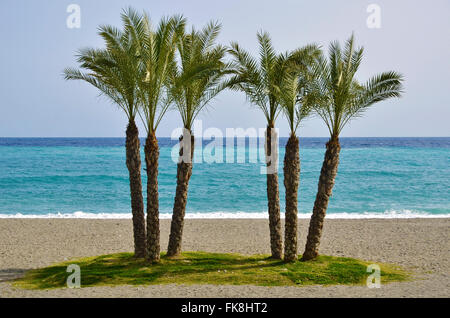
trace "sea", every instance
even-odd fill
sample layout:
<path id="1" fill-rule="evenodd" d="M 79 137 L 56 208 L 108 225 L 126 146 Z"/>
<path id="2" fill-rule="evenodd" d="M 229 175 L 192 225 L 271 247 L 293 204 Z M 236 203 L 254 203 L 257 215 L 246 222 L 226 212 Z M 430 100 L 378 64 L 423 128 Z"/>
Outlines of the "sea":
<path id="1" fill-rule="evenodd" d="M 125 160 L 125 138 L 0 138 L 0 218 L 131 218 L 128 176 Z M 342 147 L 338 172 L 327 214 L 327 218 L 409 218 L 450 217 L 450 137 L 434 138 L 362 138 L 340 138 Z M 263 142 L 247 138 L 240 140 L 204 140 L 196 142 L 193 172 L 190 182 L 186 218 L 267 218 L 266 177 L 264 170 Z M 300 218 L 309 218 L 312 211 L 327 138 L 300 138 L 300 151 L 301 167 L 298 208 Z M 159 165 L 160 218 L 171 218 L 176 185 L 178 139 L 159 138 L 160 154 Z M 280 204 L 282 216 L 285 208 L 283 174 L 284 147 L 288 138 L 279 138 L 279 178 Z M 142 170 L 144 197 L 146 184 L 144 164 Z"/>

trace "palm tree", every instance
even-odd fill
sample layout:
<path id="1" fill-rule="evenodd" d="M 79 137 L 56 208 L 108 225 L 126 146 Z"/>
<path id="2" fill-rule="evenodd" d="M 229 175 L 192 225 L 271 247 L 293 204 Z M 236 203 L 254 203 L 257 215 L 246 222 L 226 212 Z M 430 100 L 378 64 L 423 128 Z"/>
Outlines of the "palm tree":
<path id="1" fill-rule="evenodd" d="M 112 26 L 104 25 L 99 27 L 99 34 L 106 43 L 106 49 L 95 49 L 89 48 L 80 50 L 77 56 L 77 60 L 82 70 L 67 67 L 64 71 L 66 80 L 81 80 L 87 82 L 95 87 L 122 110 L 128 118 L 128 123 L 126 131 L 126 163 L 129 173 L 134 240 L 135 257 L 145 257 L 146 251 L 146 237 L 143 198 L 142 194 L 140 146 L 138 127 L 136 125 L 135 120 L 139 107 L 138 78 L 139 60 L 128 29 L 121 31 Z"/>
<path id="2" fill-rule="evenodd" d="M 177 40 L 183 32 L 185 25 L 185 19 L 179 15 L 169 18 L 163 18 L 154 32 L 152 28 L 148 16 L 139 14 L 130 8 L 127 13 L 123 15 L 125 26 L 131 35 L 141 62 L 138 72 L 140 81 L 138 82 L 141 101 L 140 115 L 147 131 L 146 143 L 144 147 L 147 177 L 147 256 L 150 262 L 158 262 L 160 258 L 159 198 L 158 191 L 158 168 L 159 148 L 156 136 L 156 130 L 169 105 L 169 101 L 167 97 L 166 85 L 169 77 L 170 69 L 173 68 Z"/>
<path id="3" fill-rule="evenodd" d="M 313 93 L 308 90 L 308 86 L 311 80 L 311 69 L 314 64 L 314 58 L 318 57 L 320 53 L 319 48 L 313 44 L 295 52 L 289 58 L 293 65 L 290 67 L 290 71 L 286 72 L 281 83 L 280 92 L 280 104 L 288 122 L 290 131 L 290 136 L 285 146 L 284 169 L 284 178 L 286 209 L 285 214 L 285 243 L 284 260 L 288 262 L 297 260 L 298 244 L 297 246 L 298 236 L 297 232 L 298 224 L 298 191 L 300 179 L 299 141 L 296 135 L 296 133 L 301 121 L 309 116 L 312 109 L 308 102 L 314 99 L 309 95 Z"/>
<path id="4" fill-rule="evenodd" d="M 362 116 L 369 107 L 378 102 L 391 98 L 401 96 L 403 77 L 398 73 L 392 71 L 382 73 L 373 77 L 364 84 L 360 84 L 355 78 L 355 74 L 359 67 L 363 56 L 363 48 L 355 49 L 353 34 L 347 41 L 343 50 L 337 41 L 330 44 L 328 61 L 320 56 L 315 73 L 314 89 L 317 94 L 313 103 L 315 112 L 320 116 L 325 123 L 330 133 L 330 138 L 326 145 L 326 150 L 318 185 L 318 190 L 309 227 L 306 246 L 302 259 L 306 261 L 317 257 L 325 215 L 334 184 L 339 162 L 340 145 L 339 136 L 343 128 L 351 119 Z"/>
<path id="5" fill-rule="evenodd" d="M 172 68 L 169 83 L 169 95 L 181 116 L 183 124 L 183 134 L 180 138 L 180 145 L 179 160 L 177 166 L 177 183 L 167 256 L 176 256 L 180 254 L 189 180 L 192 174 L 192 162 L 194 151 L 194 136 L 191 129 L 194 121 L 198 115 L 220 91 L 227 87 L 220 81 L 230 72 L 229 65 L 224 62 L 226 47 L 214 44 L 220 30 L 220 24 L 211 22 L 200 31 L 196 31 L 193 27 L 191 32 L 184 35 L 178 43 L 179 64 Z"/>
<path id="6" fill-rule="evenodd" d="M 269 219 L 270 239 L 272 258 L 281 259 L 283 254 L 281 228 L 279 198 L 277 149 L 278 151 L 277 136 L 275 130 L 275 123 L 280 111 L 280 91 L 283 79 L 286 73 L 290 71 L 292 66 L 292 60 L 296 60 L 301 62 L 301 57 L 305 54 L 313 55 L 316 49 L 314 46 L 308 47 L 295 51 L 291 54 L 276 54 L 270 38 L 268 34 L 260 31 L 257 35 L 260 49 L 259 61 L 253 57 L 236 43 L 232 43 L 229 51 L 234 58 L 234 64 L 237 74 L 230 79 L 229 86 L 232 89 L 244 92 L 250 102 L 260 108 L 263 112 L 267 122 L 266 136 L 265 146 L 266 150 L 268 211 L 269 215 Z"/>

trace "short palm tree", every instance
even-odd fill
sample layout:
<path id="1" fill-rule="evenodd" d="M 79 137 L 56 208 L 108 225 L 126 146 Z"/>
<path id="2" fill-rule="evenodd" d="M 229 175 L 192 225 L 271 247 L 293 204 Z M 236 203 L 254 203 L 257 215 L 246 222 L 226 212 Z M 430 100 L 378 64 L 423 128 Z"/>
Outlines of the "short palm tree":
<path id="1" fill-rule="evenodd" d="M 150 262 L 158 262 L 160 258 L 159 198 L 158 191 L 158 168 L 159 148 L 156 136 L 156 130 L 169 105 L 166 87 L 170 72 L 175 62 L 176 43 L 183 32 L 185 25 L 185 19 L 180 16 L 174 16 L 170 18 L 163 18 L 155 30 L 153 30 L 147 15 L 142 15 L 133 10 L 129 9 L 123 18 L 127 30 L 131 36 L 141 63 L 137 70 L 140 81 L 138 81 L 141 102 L 140 115 L 147 131 L 147 136 L 144 149 L 147 175 L 147 256 Z"/>
<path id="2" fill-rule="evenodd" d="M 369 107 L 378 102 L 391 98 L 401 96 L 403 77 L 398 73 L 392 71 L 382 73 L 373 77 L 366 84 L 361 84 L 355 79 L 355 75 L 360 65 L 363 54 L 363 48 L 355 49 L 354 36 L 352 35 L 342 50 L 338 42 L 331 43 L 329 50 L 329 59 L 320 56 L 315 73 L 314 89 L 316 93 L 312 95 L 316 99 L 312 103 L 315 111 L 325 123 L 330 133 L 330 138 L 326 145 L 326 150 L 318 184 L 318 189 L 310 222 L 306 245 L 302 260 L 310 260 L 317 257 L 325 215 L 334 184 L 339 162 L 340 145 L 339 136 L 342 130 L 351 119 L 361 116 Z"/>
<path id="3" fill-rule="evenodd" d="M 300 180 L 299 140 L 295 134 L 301 122 L 311 114 L 312 108 L 308 101 L 313 100 L 308 86 L 311 80 L 311 70 L 314 64 L 314 58 L 319 56 L 320 52 L 319 48 L 313 44 L 295 52 L 296 53 L 290 59 L 294 65 L 290 66 L 290 71 L 286 72 L 283 78 L 280 89 L 280 104 L 289 126 L 290 135 L 285 147 L 284 167 L 283 168 L 284 175 L 285 197 L 286 206 L 285 215 L 285 239 L 284 260 L 288 262 L 296 260 L 298 251 L 298 191 Z"/>
<path id="4" fill-rule="evenodd" d="M 129 173 L 135 254 L 136 257 L 146 257 L 146 237 L 143 198 L 142 193 L 140 148 L 139 133 L 135 121 L 139 107 L 138 77 L 139 61 L 137 52 L 128 29 L 122 31 L 111 26 L 104 25 L 99 27 L 99 33 L 107 45 L 105 49 L 95 49 L 89 48 L 80 50 L 77 56 L 80 67 L 83 71 L 73 68 L 67 68 L 64 72 L 66 80 L 82 80 L 94 86 L 122 110 L 128 118 L 128 123 L 126 131 L 126 163 Z"/>
<path id="5" fill-rule="evenodd" d="M 181 251 L 182 235 L 184 223 L 185 210 L 187 202 L 188 186 L 192 171 L 194 148 L 194 136 L 192 132 L 192 126 L 195 119 L 198 115 L 220 91 L 226 87 L 221 81 L 230 72 L 228 64 L 223 61 L 227 50 L 224 46 L 214 44 L 220 30 L 220 25 L 216 23 L 210 23 L 199 32 L 193 28 L 191 32 L 184 35 L 178 43 L 179 64 L 172 68 L 169 83 L 169 95 L 171 100 L 180 114 L 183 124 L 183 134 L 180 138 L 180 155 L 177 167 L 177 182 L 167 255 L 172 256 L 179 255 Z"/>
<path id="6" fill-rule="evenodd" d="M 232 89 L 241 91 L 245 93 L 248 100 L 262 110 L 266 119 L 267 123 L 265 146 L 266 150 L 268 211 L 269 216 L 270 241 L 272 258 L 281 259 L 283 255 L 280 214 L 277 157 L 278 149 L 277 136 L 275 130 L 275 122 L 281 110 L 280 103 L 280 91 L 283 79 L 285 78 L 286 73 L 291 71 L 292 64 L 292 60 L 296 60 L 301 62 L 301 56 L 306 54 L 313 55 L 317 48 L 314 46 L 306 47 L 293 52 L 292 54 L 276 54 L 270 38 L 268 34 L 260 31 L 257 35 L 260 49 L 259 61 L 253 57 L 236 43 L 232 43 L 229 51 L 234 58 L 234 67 L 237 74 L 230 79 L 229 86 Z"/>

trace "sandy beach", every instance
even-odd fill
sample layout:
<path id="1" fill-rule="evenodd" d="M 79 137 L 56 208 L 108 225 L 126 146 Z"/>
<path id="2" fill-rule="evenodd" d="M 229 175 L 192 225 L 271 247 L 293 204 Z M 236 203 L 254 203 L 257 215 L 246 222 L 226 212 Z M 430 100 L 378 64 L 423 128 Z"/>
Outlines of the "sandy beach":
<path id="1" fill-rule="evenodd" d="M 450 297 L 450 263 L 448 259 L 450 246 L 449 235 L 450 219 L 370 219 L 348 220 L 327 220 L 321 247 L 322 254 L 360 258 L 365 260 L 398 264 L 415 273 L 413 281 L 398 283 L 382 284 L 381 289 L 370 289 L 364 286 L 296 287 L 223 286 L 203 285 L 176 285 L 97 287 L 74 289 L 41 290 L 37 291 L 19 289 L 11 286 L 11 280 L 30 269 L 49 265 L 74 258 L 132 250 L 131 220 L 44 219 L 0 219 L 0 297 Z M 232 219 L 209 220 L 186 219 L 183 250 L 190 251 L 231 252 L 247 254 L 269 253 L 269 237 L 267 220 Z M 162 220 L 161 229 L 162 249 L 166 248 L 170 220 Z M 299 226 L 300 240 L 300 251 L 304 248 L 307 226 L 307 220 L 302 219 Z"/>

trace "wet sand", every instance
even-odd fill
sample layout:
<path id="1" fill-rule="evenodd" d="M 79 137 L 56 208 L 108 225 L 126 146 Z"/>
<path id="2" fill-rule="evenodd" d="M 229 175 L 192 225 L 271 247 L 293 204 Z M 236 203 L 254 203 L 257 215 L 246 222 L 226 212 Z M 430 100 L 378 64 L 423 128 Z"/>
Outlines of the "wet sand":
<path id="1" fill-rule="evenodd" d="M 75 289 L 59 289 L 34 291 L 19 289 L 11 286 L 11 280 L 28 270 L 79 257 L 127 251 L 132 251 L 133 247 L 131 220 L 44 219 L 0 219 L 0 297 L 450 297 L 449 257 L 450 243 L 449 239 L 450 219 L 384 219 L 326 220 L 321 248 L 321 254 L 353 257 L 371 261 L 398 264 L 415 273 L 414 280 L 409 282 L 382 284 L 381 289 L 370 289 L 364 286 L 261 287 L 257 286 L 171 285 L 140 286 L 94 287 Z M 268 221 L 259 219 L 202 219 L 186 219 L 183 250 L 188 251 L 233 252 L 244 254 L 270 254 L 269 241 Z M 308 220 L 301 219 L 299 227 L 299 249 L 301 253 L 305 243 Z M 170 220 L 161 220 L 161 247 L 166 249 L 169 231 Z"/>

